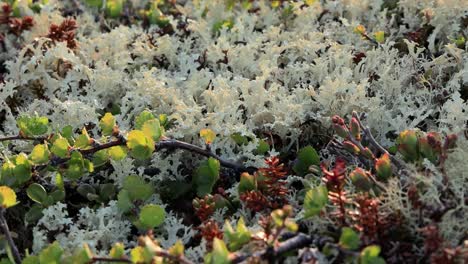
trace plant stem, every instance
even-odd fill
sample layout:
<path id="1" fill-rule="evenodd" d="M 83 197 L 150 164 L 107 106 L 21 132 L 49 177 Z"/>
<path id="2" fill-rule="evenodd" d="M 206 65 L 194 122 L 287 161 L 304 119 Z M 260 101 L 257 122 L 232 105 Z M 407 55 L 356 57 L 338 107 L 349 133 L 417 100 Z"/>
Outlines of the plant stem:
<path id="1" fill-rule="evenodd" d="M 128 263 L 132 263 L 132 261 L 128 259 L 124 258 L 114 258 L 98 257 L 94 257 L 90 260 L 89 264 L 100 262 L 115 262 Z"/>
<path id="2" fill-rule="evenodd" d="M 6 220 L 4 216 L 5 210 L 4 208 L 0 208 L 0 228 L 5 236 L 14 258 L 16 264 L 21 264 L 22 260 L 19 252 L 13 240 Z"/>
<path id="3" fill-rule="evenodd" d="M 0 142 L 12 140 L 21 140 L 42 141 L 47 139 L 47 137 L 31 137 L 25 136 L 18 135 L 14 136 L 9 136 L 1 138 L 0 137 Z"/>

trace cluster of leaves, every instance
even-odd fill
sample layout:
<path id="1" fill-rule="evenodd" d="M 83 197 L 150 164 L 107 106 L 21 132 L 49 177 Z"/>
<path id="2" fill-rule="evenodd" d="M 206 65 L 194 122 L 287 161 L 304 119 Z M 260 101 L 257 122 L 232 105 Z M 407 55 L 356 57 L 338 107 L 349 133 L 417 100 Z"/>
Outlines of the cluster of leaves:
<path id="1" fill-rule="evenodd" d="M 253 174 L 241 172 L 238 188 L 239 201 L 225 193 L 220 186 L 214 194 L 215 186 L 220 184 L 221 164 L 226 162 L 211 152 L 211 146 L 217 135 L 207 128 L 199 132 L 205 143 L 205 149 L 186 143 L 179 143 L 181 148 L 195 151 L 209 157 L 194 170 L 192 185 L 197 196 L 192 201 L 195 213 L 201 221 L 198 228 L 201 238 L 207 242 L 207 253 L 204 263 L 236 263 L 249 258 L 275 258 L 288 251 L 311 246 L 322 248 L 321 255 L 362 263 L 386 263 L 379 253 L 382 248 L 388 250 L 391 244 L 406 241 L 391 230 L 401 230 L 404 219 L 398 218 L 398 212 L 391 213 L 380 211 L 380 197 L 386 190 L 385 184 L 400 171 L 400 167 L 411 162 L 423 169 L 423 158 L 443 167 L 451 149 L 455 147 L 456 135 L 447 135 L 443 140 L 440 134 L 433 132 L 425 133 L 418 130 L 403 131 L 396 140 L 394 150 L 398 155 L 392 154 L 375 142 L 368 128 L 363 126 L 358 116 L 355 112 L 347 126 L 343 118 L 336 116 L 331 119 L 338 138 L 329 143 L 360 159 L 360 165 L 353 168 L 348 166 L 349 156 L 343 154 L 336 159 L 331 169 L 328 163 L 320 160 L 316 151 L 310 145 L 298 151 L 296 160 L 289 169 L 276 156 L 265 159 L 266 167 L 257 169 Z M 0 199 L 3 209 L 18 205 L 15 191 L 26 190 L 26 194 L 34 203 L 25 215 L 26 221 L 33 222 L 40 218 L 43 209 L 65 199 L 69 190 L 73 188 L 90 202 L 105 203 L 116 197 L 119 209 L 137 228 L 146 234 L 141 235 L 138 245 L 130 250 L 130 256 L 125 255 L 124 245 L 116 244 L 107 259 L 135 263 L 189 263 L 184 254 L 184 246 L 179 242 L 167 250 L 160 248 L 152 231 L 164 222 L 166 211 L 159 205 L 147 203 L 156 189 L 139 175 L 130 175 L 124 179 L 120 191 L 111 183 L 94 185 L 79 181 L 85 175 L 94 172 L 95 168 L 105 166 L 111 160 L 120 160 L 129 155 L 139 161 L 148 160 L 157 147 L 172 140 L 164 136 L 164 127 L 168 123 L 165 115 L 157 117 L 145 109 L 134 121 L 135 129 L 125 133 L 119 129 L 114 116 L 110 113 L 104 114 L 98 124 L 101 132 L 101 138 L 91 137 L 85 127 L 78 135 L 70 125 L 52 133 L 47 118 L 38 116 L 20 116 L 17 121 L 19 135 L 4 138 L 10 140 L 31 140 L 35 143 L 29 155 L 22 152 L 13 156 L 5 156 L 0 177 Z M 310 174 L 321 177 L 323 183 L 305 192 L 303 203 L 303 220 L 326 216 L 333 220 L 341 233 L 338 241 L 326 236 L 318 243 L 314 235 L 300 232 L 298 223 L 293 217 L 295 211 L 287 197 L 290 193 L 286 179 L 290 173 L 306 177 Z M 104 258 L 94 255 L 86 245 L 76 252 L 65 252 L 56 241 L 37 255 L 26 255 L 22 263 L 92 263 Z M 222 230 L 212 218 L 216 209 L 225 208 L 233 212 L 241 205 L 260 215 L 260 231 L 251 231 L 240 217 L 235 230 L 228 219 Z M 438 244 L 426 244 L 426 248 L 430 248 L 433 259 L 461 259 L 467 251 L 461 247 L 447 248 L 437 232 L 437 227 L 425 227 L 424 233 L 428 239 L 438 238 Z M 56 172 L 55 186 L 41 184 L 41 174 L 44 170 Z M 9 253 L 11 262 L 17 262 L 18 256 Z M 349 185 L 353 186 L 355 192 L 349 193 Z"/>

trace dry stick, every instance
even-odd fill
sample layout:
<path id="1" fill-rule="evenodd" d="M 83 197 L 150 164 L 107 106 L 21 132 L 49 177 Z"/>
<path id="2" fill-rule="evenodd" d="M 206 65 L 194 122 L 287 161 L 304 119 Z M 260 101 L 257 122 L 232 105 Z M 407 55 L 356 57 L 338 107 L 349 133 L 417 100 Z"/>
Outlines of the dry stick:
<path id="1" fill-rule="evenodd" d="M 370 144 L 377 148 L 380 152 L 388 154 L 390 158 L 395 164 L 398 168 L 399 169 L 405 168 L 405 167 L 404 163 L 393 155 L 389 153 L 386 149 L 379 144 L 373 136 L 371 132 L 369 127 L 363 125 L 357 112 L 353 111 L 351 116 L 355 117 L 359 125 L 362 129 L 365 135 L 368 139 Z"/>
<path id="2" fill-rule="evenodd" d="M 156 152 L 160 149 L 182 149 L 199 154 L 206 157 L 211 157 L 217 159 L 220 163 L 224 167 L 233 169 L 239 172 L 243 172 L 248 170 L 246 167 L 239 163 L 232 161 L 224 159 L 210 150 L 209 148 L 204 148 L 185 142 L 174 139 L 166 138 L 162 138 L 155 146 Z M 126 145 L 126 139 L 120 134 L 116 136 L 116 140 L 101 144 L 95 142 L 93 148 L 87 149 L 76 149 L 83 155 L 88 155 L 96 153 L 97 151 L 109 148 L 116 146 L 121 146 Z M 19 135 L 17 136 L 11 136 L 3 138 L 0 138 L 0 142 L 10 140 L 39 140 L 41 141 L 46 139 L 49 137 L 24 137 Z M 47 165 L 56 166 L 67 162 L 70 158 L 57 158 L 53 160 Z M 46 165 L 39 165 L 34 168 L 39 170 L 48 166 Z"/>
<path id="3" fill-rule="evenodd" d="M 2 138 L 0 138 L 0 142 L 12 140 L 23 140 L 42 141 L 47 139 L 47 137 L 31 137 L 19 135 L 15 135 L 17 136 L 9 136 Z"/>
<path id="4" fill-rule="evenodd" d="M 113 262 L 128 263 L 132 263 L 132 261 L 128 259 L 124 258 L 114 258 L 98 257 L 94 257 L 87 263 L 90 264 L 91 264 L 99 262 Z"/>
<path id="5" fill-rule="evenodd" d="M 289 251 L 303 248 L 312 245 L 320 248 L 326 245 L 336 249 L 341 253 L 347 255 L 357 256 L 360 254 L 357 252 L 345 249 L 334 243 L 330 238 L 315 236 L 307 235 L 303 233 L 297 233 L 296 235 L 279 244 L 276 248 L 269 248 L 250 254 L 232 253 L 230 257 L 231 263 L 244 263 L 247 259 L 251 257 L 255 257 L 265 259 L 269 257 L 276 257 Z"/>
<path id="6" fill-rule="evenodd" d="M 11 250 L 14 259 L 16 264 L 20 264 L 22 261 L 20 254 L 13 240 L 6 220 L 4 216 L 5 209 L 4 208 L 0 208 L 0 228 L 5 236 Z"/>

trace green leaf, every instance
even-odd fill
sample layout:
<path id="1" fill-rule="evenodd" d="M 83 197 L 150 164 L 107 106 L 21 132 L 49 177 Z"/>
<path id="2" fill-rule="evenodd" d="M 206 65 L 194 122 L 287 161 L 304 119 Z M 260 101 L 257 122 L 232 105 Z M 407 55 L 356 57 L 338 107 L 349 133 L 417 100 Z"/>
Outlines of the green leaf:
<path id="1" fill-rule="evenodd" d="M 39 145 L 35 145 L 31 153 L 31 161 L 35 164 L 41 164 L 45 163 L 49 161 L 49 157 L 50 153 L 48 149 L 46 144 L 37 144 Z"/>
<path id="2" fill-rule="evenodd" d="M 113 160 L 119 161 L 125 158 L 127 154 L 127 152 L 125 148 L 121 146 L 115 146 L 110 148 L 109 147 L 108 153 L 110 158 Z"/>
<path id="3" fill-rule="evenodd" d="M 129 196 L 132 201 L 137 200 L 146 200 L 153 194 L 154 190 L 154 188 L 149 184 L 144 181 L 140 176 L 135 175 L 131 175 L 126 178 L 125 179 L 123 183 L 123 189 L 128 191 Z"/>
<path id="4" fill-rule="evenodd" d="M 51 152 L 57 156 L 63 158 L 67 157 L 68 152 L 68 148 L 70 147 L 69 143 L 67 139 L 60 136 L 60 137 L 55 140 L 51 148 Z"/>
<path id="5" fill-rule="evenodd" d="M 213 249 L 211 257 L 211 262 L 209 263 L 218 264 L 226 264 L 230 263 L 229 256 L 229 252 L 223 240 L 217 239 L 219 238 L 214 238 L 213 243 Z"/>
<path id="6" fill-rule="evenodd" d="M 326 187 L 324 186 L 320 186 L 313 189 L 309 190 L 306 194 L 304 201 L 304 205 L 305 215 L 306 218 L 314 216 L 320 213 L 321 211 L 328 201 L 328 191 Z"/>
<path id="7" fill-rule="evenodd" d="M 59 190 L 54 190 L 56 191 L 51 192 L 49 198 L 52 198 L 52 204 L 59 201 L 63 201 L 65 198 L 65 191 L 63 190 L 57 189 Z"/>
<path id="8" fill-rule="evenodd" d="M 166 114 L 160 114 L 158 117 L 160 123 L 163 128 L 167 126 L 166 125 L 168 124 L 168 118 Z"/>
<path id="9" fill-rule="evenodd" d="M 30 256 L 25 257 L 22 262 L 22 264 L 37 264 L 41 262 L 39 262 L 39 258 L 38 256 L 34 256 L 30 255 Z"/>
<path id="10" fill-rule="evenodd" d="M 56 185 L 60 190 L 64 191 L 65 189 L 64 190 L 64 185 L 63 176 L 58 172 L 57 172 L 55 177 L 55 181 Z"/>
<path id="11" fill-rule="evenodd" d="M 152 255 L 146 248 L 141 246 L 136 246 L 138 247 L 133 248 L 130 253 L 132 263 L 151 263 Z"/>
<path id="12" fill-rule="evenodd" d="M 133 130 L 128 133 L 127 142 L 127 146 L 131 151 L 130 155 L 131 154 L 135 159 L 144 160 L 150 158 L 152 153 L 155 149 L 154 142 L 152 138 L 147 136 L 143 131 L 137 130 Z"/>
<path id="13" fill-rule="evenodd" d="M 236 251 L 242 247 L 245 244 L 249 242 L 251 238 L 251 234 L 250 232 L 245 225 L 245 223 L 242 217 L 238 220 L 236 230 L 235 232 L 231 225 L 226 219 L 224 231 L 224 233 L 229 242 L 228 245 L 230 250 L 232 251 Z"/>
<path id="14" fill-rule="evenodd" d="M 385 264 L 385 260 L 379 256 L 381 250 L 379 246 L 373 245 L 369 246 L 368 246 L 362 250 L 360 255 L 359 262 L 361 264 Z"/>
<path id="15" fill-rule="evenodd" d="M 14 175 L 16 165 L 10 160 L 7 158 L 3 164 L 2 166 L 1 177 L 1 184 L 3 184 L 11 186 L 16 182 L 15 173 Z"/>
<path id="16" fill-rule="evenodd" d="M 197 194 L 200 198 L 207 194 L 211 193 L 213 187 L 218 179 L 219 179 L 220 163 L 219 161 L 211 157 L 200 166 L 196 170 L 193 179 L 194 183 L 196 187 Z"/>
<path id="17" fill-rule="evenodd" d="M 248 137 L 246 136 L 241 135 L 241 134 L 236 132 L 231 135 L 231 138 L 235 141 L 237 145 L 241 146 L 242 145 L 247 145 L 248 143 Z"/>
<path id="18" fill-rule="evenodd" d="M 342 248 L 350 250 L 355 250 L 359 248 L 360 243 L 360 239 L 359 234 L 355 232 L 352 228 L 347 227 L 343 227 L 342 232 L 342 233 L 339 240 L 339 244 Z"/>
<path id="19" fill-rule="evenodd" d="M 96 194 L 96 191 L 94 187 L 89 184 L 83 183 L 84 184 L 80 184 L 77 189 L 77 192 L 84 197 L 88 198 L 88 194 Z"/>
<path id="20" fill-rule="evenodd" d="M 108 162 L 109 158 L 109 154 L 107 150 L 100 150 L 95 153 L 94 153 L 92 161 L 95 167 L 97 167 L 102 166 Z"/>
<path id="21" fill-rule="evenodd" d="M 309 146 L 307 146 L 299 151 L 296 164 L 293 166 L 293 170 L 300 176 L 302 176 L 308 173 L 309 167 L 312 165 L 319 165 L 320 161 L 319 156 L 313 147 Z"/>
<path id="22" fill-rule="evenodd" d="M 76 138 L 74 146 L 77 148 L 81 148 L 83 149 L 90 146 L 91 144 L 91 138 L 90 138 L 88 133 L 86 129 L 87 128 L 83 128 L 82 130 L 82 134 L 80 135 Z"/>
<path id="23" fill-rule="evenodd" d="M 35 117 L 22 116 L 17 119 L 17 124 L 21 132 L 27 136 L 41 135 L 47 132 L 48 128 L 48 118 L 44 117 L 35 116 Z"/>
<path id="24" fill-rule="evenodd" d="M 108 12 L 109 17 L 113 18 L 117 18 L 121 15 L 123 8 L 123 0 L 107 0 L 106 8 L 107 14 Z"/>
<path id="25" fill-rule="evenodd" d="M 256 188 L 255 178 L 254 176 L 249 174 L 250 173 L 242 173 L 240 177 L 240 181 L 238 187 L 238 193 L 241 194 L 248 191 L 255 190 Z"/>
<path id="26" fill-rule="evenodd" d="M 161 128 L 159 120 L 155 119 L 151 119 L 153 120 L 149 120 L 144 123 L 142 128 L 143 134 L 144 132 L 146 136 L 153 139 L 157 143 L 162 135 L 162 128 Z"/>
<path id="27" fill-rule="evenodd" d="M 38 221 L 43 215 L 42 210 L 45 208 L 41 206 L 43 205 L 37 204 L 33 204 L 30 209 L 26 212 L 25 217 L 25 221 L 28 223 L 32 223 Z"/>
<path id="28" fill-rule="evenodd" d="M 173 256 L 183 256 L 184 254 L 184 246 L 181 240 L 178 240 L 175 244 L 168 249 L 169 254 Z"/>
<path id="29" fill-rule="evenodd" d="M 19 185 L 29 180 L 32 176 L 31 168 L 31 164 L 26 154 L 22 153 L 21 153 L 16 156 L 15 161 L 14 175 L 16 179 L 16 183 Z"/>
<path id="30" fill-rule="evenodd" d="M 143 126 L 146 121 L 155 119 L 155 117 L 152 113 L 152 112 L 148 110 L 145 110 L 140 113 L 140 114 L 135 120 L 135 128 L 139 130 L 142 130 Z"/>
<path id="31" fill-rule="evenodd" d="M 66 125 L 68 126 L 63 127 L 60 134 L 64 137 L 70 142 L 73 142 L 73 127 L 70 125 Z"/>
<path id="32" fill-rule="evenodd" d="M 99 193 L 100 198 L 106 201 L 107 201 L 111 200 L 112 196 L 113 198 L 116 192 L 116 188 L 114 184 L 110 183 L 105 183 L 107 184 L 101 184 L 99 187 L 100 190 Z"/>
<path id="33" fill-rule="evenodd" d="M 258 155 L 265 155 L 270 149 L 270 145 L 265 141 L 261 139 L 258 141 L 258 145 L 256 149 L 255 150 L 255 154 Z"/>
<path id="34" fill-rule="evenodd" d="M 74 180 L 79 179 L 86 171 L 85 163 L 81 153 L 77 151 L 73 151 L 75 152 L 72 152 L 70 160 L 68 162 L 68 167 L 65 173 L 66 177 Z"/>
<path id="35" fill-rule="evenodd" d="M 61 262 L 61 257 L 63 253 L 63 249 L 60 246 L 56 240 L 55 242 L 51 244 L 46 248 L 40 252 L 39 257 L 39 259 L 40 263 L 55 264 L 60 264 Z"/>
<path id="36" fill-rule="evenodd" d="M 40 204 L 42 204 L 46 203 L 48 195 L 44 187 L 41 185 L 37 183 L 32 183 L 27 189 L 27 194 L 30 199 Z"/>
<path id="37" fill-rule="evenodd" d="M 116 126 L 116 121 L 114 116 L 110 113 L 106 113 L 101 119 L 99 123 L 99 126 L 101 130 L 103 135 L 108 136 L 112 134 L 115 124 Z"/>
<path id="38" fill-rule="evenodd" d="M 145 205 L 141 210 L 140 212 L 139 219 L 142 225 L 149 229 L 152 229 L 160 225 L 164 222 L 165 216 L 165 212 L 163 208 L 157 205 L 149 204 L 150 205 Z"/>
<path id="39" fill-rule="evenodd" d="M 120 258 L 124 257 L 125 253 L 125 249 L 123 244 L 121 243 L 115 243 L 111 250 L 110 251 L 109 256 L 112 258 Z"/>
<path id="40" fill-rule="evenodd" d="M 75 253 L 72 258 L 73 259 L 72 262 L 74 264 L 89 264 L 93 257 L 93 254 L 91 250 L 88 245 L 88 244 L 85 243 L 81 249 L 77 249 Z"/>
<path id="41" fill-rule="evenodd" d="M 120 210 L 125 213 L 126 212 L 128 212 L 132 207 L 133 209 L 133 204 L 131 199 L 127 190 L 123 190 L 121 191 L 120 191 L 117 197 L 117 205 Z"/>
<path id="42" fill-rule="evenodd" d="M 10 187 L 6 186 L 0 186 L 0 205 L 4 208 L 8 208 L 13 206 L 16 205 L 17 201 L 16 200 L 16 193 Z"/>

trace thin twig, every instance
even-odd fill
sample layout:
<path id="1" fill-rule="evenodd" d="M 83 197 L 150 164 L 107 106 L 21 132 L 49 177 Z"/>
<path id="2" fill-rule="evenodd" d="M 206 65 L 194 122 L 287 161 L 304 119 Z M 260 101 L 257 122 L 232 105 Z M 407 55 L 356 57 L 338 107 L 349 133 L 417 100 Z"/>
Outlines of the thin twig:
<path id="1" fill-rule="evenodd" d="M 19 135 L 15 135 L 17 136 L 9 136 L 1 138 L 0 137 L 0 142 L 14 140 L 26 140 L 39 141 L 43 141 L 47 139 L 47 137 L 31 137 Z"/>
<path id="2" fill-rule="evenodd" d="M 232 161 L 226 160 L 222 158 L 210 150 L 202 148 L 198 146 L 185 142 L 173 139 L 166 139 L 159 141 L 156 145 L 156 152 L 159 149 L 171 149 L 171 148 L 188 150 L 188 151 L 196 153 L 206 157 L 212 157 L 218 160 L 222 166 L 233 169 L 240 172 L 246 171 L 246 167 L 241 164 Z"/>
<path id="3" fill-rule="evenodd" d="M 356 118 L 359 125 L 362 129 L 370 144 L 372 145 L 381 152 L 389 155 L 390 158 L 398 168 L 399 170 L 404 168 L 406 167 L 403 162 L 390 153 L 383 147 L 378 143 L 372 134 L 369 127 L 363 125 L 359 116 L 357 112 L 353 110 L 352 115 L 352 116 Z"/>
<path id="4" fill-rule="evenodd" d="M 11 233 L 9 229 L 8 224 L 4 216 L 5 210 L 4 208 L 0 208 L 0 229 L 1 229 L 3 234 L 4 234 L 12 253 L 16 264 L 20 264 L 22 261 L 20 254 L 17 247 L 12 238 Z"/>
<path id="5" fill-rule="evenodd" d="M 91 264 L 99 262 L 113 262 L 128 263 L 132 263 L 132 261 L 126 258 L 115 258 L 97 257 L 93 257 L 88 264 Z"/>
<path id="6" fill-rule="evenodd" d="M 189 260 L 182 255 L 180 256 L 175 256 L 170 254 L 166 251 L 160 251 L 155 254 L 161 257 L 176 261 L 176 263 L 185 264 L 193 264 L 193 262 Z"/>
<path id="7" fill-rule="evenodd" d="M 240 163 L 224 159 L 218 155 L 212 152 L 210 148 L 204 148 L 185 142 L 173 139 L 168 138 L 164 138 L 155 144 L 155 151 L 163 149 L 182 149 L 187 150 L 191 152 L 199 154 L 206 157 L 212 157 L 218 160 L 223 167 L 230 168 L 235 170 L 239 172 L 243 172 L 248 170 L 245 166 Z M 122 135 L 118 135 L 116 140 L 101 144 L 97 143 L 94 144 L 94 147 L 87 149 L 77 149 L 73 151 L 79 151 L 83 155 L 92 155 L 98 151 L 106 149 L 117 146 L 126 146 L 126 139 Z M 39 165 L 34 167 L 34 169 L 39 170 L 46 168 L 48 165 L 57 166 L 66 163 L 70 158 L 55 158 L 51 160 L 48 164 Z"/>

